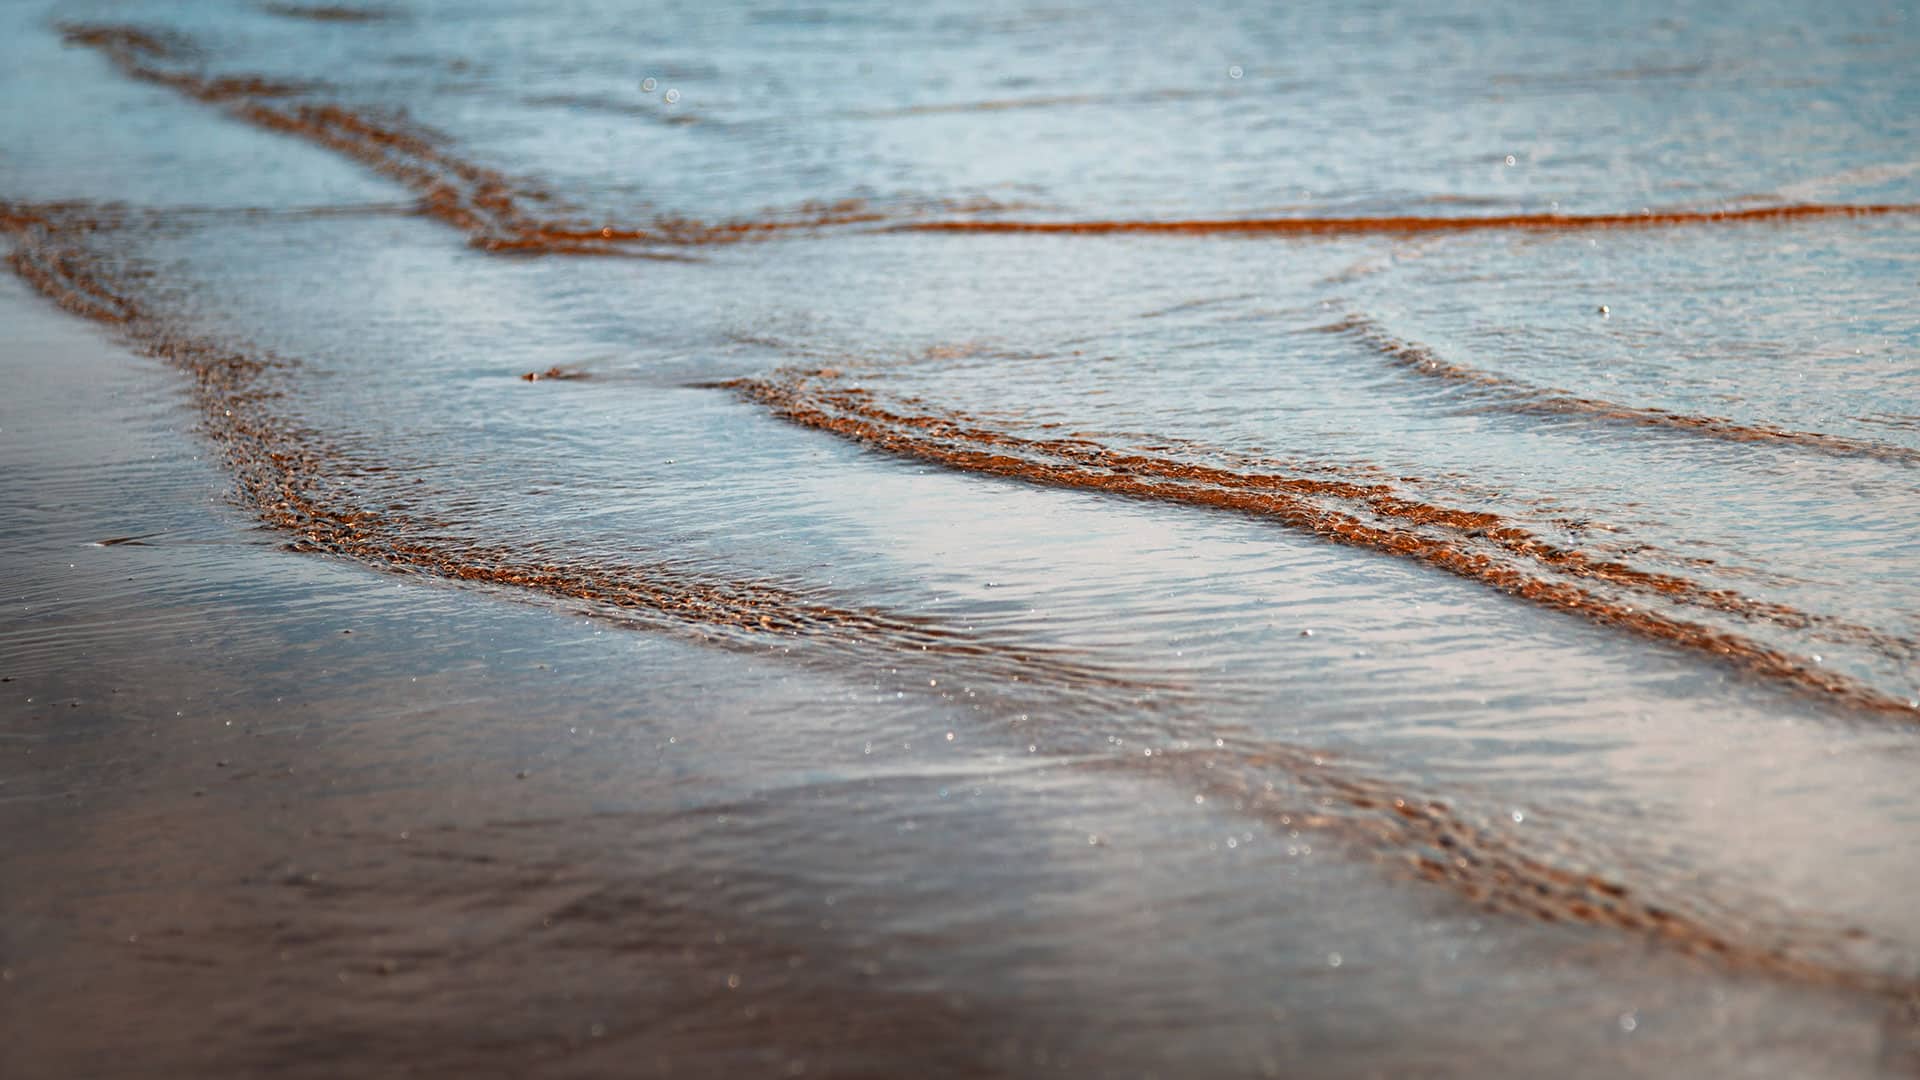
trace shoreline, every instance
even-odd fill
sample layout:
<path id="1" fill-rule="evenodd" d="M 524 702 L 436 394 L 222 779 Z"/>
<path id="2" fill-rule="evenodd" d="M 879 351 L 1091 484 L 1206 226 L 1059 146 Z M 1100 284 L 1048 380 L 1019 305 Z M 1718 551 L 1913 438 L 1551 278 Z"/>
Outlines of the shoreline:
<path id="1" fill-rule="evenodd" d="M 1256 1071 L 1302 1031 L 1254 1043 L 1183 1039 L 1158 1048 L 1091 1039 L 1077 1005 L 1004 980 L 1010 957 L 984 928 L 950 936 L 971 905 L 1020 894 L 1041 928 L 1060 879 L 1101 890 L 1118 875 L 1159 898 L 1135 913 L 1102 901 L 1067 939 L 1085 948 L 1128 925 L 1159 938 L 1104 994 L 1115 1024 L 1167 1007 L 1136 996 L 1211 953 L 1202 927 L 1171 937 L 1159 915 L 1216 856 L 1168 839 L 1234 827 L 1236 812 L 1138 796 L 1106 770 L 1008 768 L 1000 751 L 936 736 L 967 721 L 934 701 L 915 701 L 886 723 L 913 751 L 886 764 L 820 730 L 771 728 L 847 693 L 835 680 L 454 587 L 395 580 L 349 561 L 296 553 L 225 504 L 176 374 L 113 346 L 8 279 L 0 303 L 35 343 L 13 359 L 41 371 L 44 401 L 21 395 L 0 408 L 0 439 L 59 427 L 36 451 L 36 465 L 113 444 L 121 451 L 92 487 L 15 535 L 38 558 L 73 551 L 72 579 L 14 581 L 10 593 L 56 598 L 69 624 L 24 667 L 9 629 L 0 826 L 16 841 L 0 871 L 10 917 L 0 933 L 0 1064 L 12 1075 L 380 1075 L 624 1075 L 746 1068 L 882 1076 L 909 1053 L 933 1076 L 1118 1067 L 1145 1054 L 1201 1071 Z M 1800 1026 L 1802 1041 L 1776 1043 L 1781 1075 L 1835 1055 L 1892 1060 L 1911 1032 L 1870 997 L 1713 972 L 1677 952 L 1649 956 L 1618 935 L 1502 920 L 1485 959 L 1510 972 L 1549 959 L 1550 982 L 1623 981 L 1674 1018 L 1630 1046 L 1703 1060 L 1734 1050 L 1751 1066 L 1751 1039 L 1692 1040 L 1677 1017 L 1737 1001 L 1741 1023 Z M 1306 889 L 1325 898 L 1265 927 L 1295 942 L 1218 984 L 1226 992 L 1327 966 L 1306 926 L 1360 924 L 1411 949 L 1414 979 L 1461 976 L 1442 945 L 1467 925 L 1443 894 L 1394 886 L 1334 832 L 1316 831 L 1329 856 Z M 974 871 L 926 897 L 950 931 L 903 951 L 921 914 L 865 887 L 867 860 L 923 868 L 928 851 L 968 852 Z M 1308 1053 L 1338 1075 L 1382 1059 L 1379 1045 L 1332 1026 L 1306 1031 Z M 1248 901 L 1304 885 L 1278 845 L 1247 846 Z M 1434 1040 L 1461 1021 L 1444 1008 L 1403 1045 L 1466 1062 L 1485 1052 Z M 973 797 L 930 818 L 919 812 L 934 785 L 975 784 Z M 135 461 L 146 479 L 141 501 L 108 500 Z M 1628 1046 L 1611 1038 L 1585 1051 L 1630 1073 Z M 1357 980 L 1393 954 L 1353 939 Z M 622 689 L 646 671 L 674 677 L 638 700 Z M 715 818 L 741 822 L 739 840 L 707 830 Z M 846 890 L 852 907 L 821 908 L 819 897 Z"/>
<path id="2" fill-rule="evenodd" d="M 656 70 L 687 96 L 677 115 L 567 108 L 625 93 L 633 42 L 590 31 L 596 11 L 398 13 L 378 30 L 257 5 L 189 11 L 135 3 L 78 32 L 29 7 L 0 18 L 0 80 L 20 103 L 0 133 L 0 701 L 0 1077 L 830 1075 L 1908 1075 L 1920 1070 L 1920 832 L 1911 780 L 1912 439 L 1870 418 L 1914 419 L 1904 302 L 1916 197 L 1870 115 L 1701 149 L 1684 123 L 1585 88 L 1526 133 L 1555 147 L 1471 145 L 1513 115 L 1473 94 L 1487 56 L 1435 54 L 1463 83 L 1418 99 L 1347 64 L 1338 125 L 1262 75 L 1163 112 L 1047 94 L 1165 65 L 1192 20 L 1144 8 L 1038 64 L 1062 28 L 1021 15 L 971 31 L 991 52 L 930 48 L 905 80 L 867 62 L 948 39 L 910 19 L 884 30 L 832 11 L 792 24 L 663 9 L 644 29 L 648 51 L 716 38 L 710 74 Z M 985 55 L 1032 83 L 1032 107 L 883 116 L 942 77 L 963 98 Z M 1830 88 L 1856 105 L 1911 81 L 1865 64 Z M 1550 195 L 1576 208 L 1692 207 L 1677 214 L 1532 215 Z M 1701 71 L 1688 89 L 1743 108 L 1737 73 Z M 1749 203 L 1818 164 L 1834 190 Z M 1859 61 L 1873 49 L 1853 41 L 1762 58 Z M 1583 58 L 1643 37 L 1569 38 Z M 1021 223 L 1079 206 L 1112 220 Z M 1400 32 L 1339 40 L 1403 49 Z"/>

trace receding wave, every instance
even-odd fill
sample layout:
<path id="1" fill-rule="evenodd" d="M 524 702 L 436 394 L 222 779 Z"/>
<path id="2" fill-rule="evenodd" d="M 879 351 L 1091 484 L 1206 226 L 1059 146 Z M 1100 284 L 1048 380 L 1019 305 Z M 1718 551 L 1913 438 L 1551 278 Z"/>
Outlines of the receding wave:
<path id="1" fill-rule="evenodd" d="M 279 414 L 277 381 L 291 365 L 275 356 L 241 350 L 175 325 L 142 303 L 74 237 L 111 230 L 113 219 L 68 207 L 0 206 L 0 231 L 15 238 L 10 263 L 23 279 L 71 313 L 117 327 L 135 346 L 192 377 L 206 434 L 222 449 L 241 502 L 266 524 L 287 534 L 296 549 L 341 554 L 389 570 L 521 590 L 585 604 L 605 617 L 645 619 L 685 627 L 748 647 L 770 640 L 799 638 L 826 645 L 958 664 L 987 676 L 1032 686 L 1036 680 L 1139 708 L 1154 692 L 1176 689 L 1084 661 L 1063 649 L 1023 644 L 948 627 L 932 619 L 840 605 L 770 582 L 730 579 L 670 563 L 588 563 L 451 534 L 438 522 L 411 516 L 371 498 L 360 498 L 345 480 L 391 472 L 395 465 L 377 455 L 355 455 Z"/>
<path id="2" fill-rule="evenodd" d="M 64 27 L 66 41 L 100 50 L 126 76 L 162 85 L 263 128 L 305 139 L 356 161 L 408 187 L 420 197 L 422 211 L 464 232 L 474 246 L 492 252 L 561 255 L 620 255 L 653 245 L 711 245 L 821 228 L 863 225 L 903 231 L 941 233 L 1125 234 L 1322 236 L 1437 234 L 1495 230 L 1557 231 L 1775 222 L 1814 218 L 1877 216 L 1920 212 L 1920 204 L 1803 204 L 1706 210 L 1667 210 L 1585 215 L 1546 213 L 1467 216 L 1406 215 L 1162 220 L 1010 220 L 973 217 L 897 221 L 862 200 L 814 201 L 756 219 L 712 223 L 659 213 L 642 223 L 601 223 L 537 212 L 531 207 L 555 205 L 554 195 L 456 155 L 438 137 L 398 117 L 310 98 L 314 87 L 251 76 L 211 76 L 199 66 L 196 47 L 184 37 L 117 25 L 71 24 Z"/>
<path id="3" fill-rule="evenodd" d="M 363 484 L 395 464 L 331 442 L 278 411 L 296 366 L 271 354 L 243 351 L 176 324 L 139 297 L 96 250 L 122 216 L 73 206 L 0 206 L 0 232 L 14 238 L 13 266 L 23 279 L 69 311 L 119 329 L 131 344 L 191 377 L 205 432 L 221 450 L 243 504 L 300 550 L 341 554 L 381 569 L 514 589 L 583 604 L 602 617 L 693 629 L 711 640 L 740 645 L 799 639 L 852 654 L 926 658 L 1043 690 L 1063 690 L 1107 716 L 1123 706 L 1136 713 L 1166 687 L 1058 651 L 1032 647 L 881 610 L 839 606 L 797 588 L 731 579 L 664 563 L 591 564 L 450 534 L 447 525 L 403 513 Z M 1128 771 L 1223 797 L 1269 828 L 1325 837 L 1487 911 L 1510 917 L 1576 924 L 1631 935 L 1727 969 L 1896 997 L 1913 993 L 1911 982 L 1850 963 L 1848 951 L 1873 944 L 1860 930 L 1807 926 L 1749 903 L 1714 906 L 1696 902 L 1687 882 L 1651 870 L 1630 878 L 1578 868 L 1596 861 L 1573 851 L 1549 851 L 1483 824 L 1451 804 L 1358 772 L 1311 751 L 1266 743 L 1103 756 L 1091 736 L 1061 748 L 1067 768 Z M 790 418 L 945 464 L 1032 480 L 1260 512 L 1334 539 L 1408 555 L 1542 602 L 1703 647 L 1708 639 L 1746 666 L 1778 675 L 1768 654 L 1735 638 L 1668 621 L 1635 622 L 1632 613 L 1565 586 L 1534 581 L 1493 565 L 1485 552 L 1450 545 L 1414 531 L 1424 525 L 1494 542 L 1595 579 L 1677 593 L 1685 583 L 1546 549 L 1495 517 L 1407 501 L 1385 486 L 1282 476 L 1233 477 L 1161 460 L 1094 450 L 1075 439 L 1046 444 L 964 427 L 952 419 L 893 415 L 862 401 L 856 390 L 821 395 L 795 381 L 736 384 Z M 1382 527 L 1309 505 L 1308 495 L 1364 503 L 1399 526 Z M 1867 702 L 1866 691 L 1798 676 L 1800 683 Z"/>
<path id="4" fill-rule="evenodd" d="M 226 108 L 231 115 L 263 128 L 304 139 L 359 162 L 416 192 L 423 213 L 461 230 L 478 249 L 501 253 L 605 255 L 629 253 L 635 246 L 717 244 L 789 230 L 878 221 L 881 216 L 859 201 L 808 202 L 765 220 L 713 224 L 665 215 L 643 225 L 595 225 L 534 212 L 532 207 L 554 204 L 554 196 L 496 170 L 463 159 L 445 148 L 443 140 L 401 118 L 333 103 L 296 100 L 312 88 L 258 78 L 206 75 L 194 61 L 196 49 L 184 39 L 123 26 L 73 25 L 64 28 L 67 41 L 101 50 L 125 75 L 173 89 L 192 99 Z"/>
<path id="5" fill-rule="evenodd" d="M 1717 417 L 1632 406 L 1536 386 L 1524 381 L 1444 359 L 1428 346 L 1396 337 L 1373 320 L 1359 313 L 1315 329 L 1361 342 L 1404 370 L 1480 391 L 1495 407 L 1512 412 L 1574 416 L 1634 426 L 1662 428 L 1729 442 L 1781 445 L 1842 457 L 1860 457 L 1920 464 L 1920 451 L 1894 444 Z"/>
<path id="6" fill-rule="evenodd" d="M 1595 622 L 1709 655 L 1758 675 L 1854 708 L 1920 719 L 1920 706 L 1745 637 L 1651 610 L 1647 601 L 1664 601 L 1769 623 L 1806 628 L 1905 657 L 1920 651 L 1906 639 L 1666 574 L 1652 573 L 1549 543 L 1493 514 L 1445 507 L 1408 498 L 1390 486 L 1283 474 L 1246 474 L 1149 454 L 1110 449 L 1081 439 L 1030 439 L 961 414 L 909 410 L 909 403 L 883 404 L 865 387 L 847 385 L 837 369 L 826 368 L 730 381 L 725 385 L 784 419 L 886 451 L 963 470 L 1054 486 L 1103 491 L 1136 498 L 1237 511 L 1277 521 L 1331 541 L 1413 559 L 1540 605 L 1581 615 Z"/>

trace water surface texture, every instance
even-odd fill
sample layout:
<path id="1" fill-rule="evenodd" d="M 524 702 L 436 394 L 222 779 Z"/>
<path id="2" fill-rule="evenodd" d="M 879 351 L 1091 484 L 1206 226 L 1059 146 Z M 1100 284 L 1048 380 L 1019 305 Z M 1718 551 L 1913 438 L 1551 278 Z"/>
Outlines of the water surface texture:
<path id="1" fill-rule="evenodd" d="M 1898 5 L 1049 5 L 187 4 L 81 1 L 0 15 L 0 235 L 9 263 L 0 497 L 0 821 L 16 841 L 0 861 L 0 1072 L 37 1075 L 1485 1075 L 1910 1075 L 1920 1063 L 1920 124 L 1920 26 Z"/>

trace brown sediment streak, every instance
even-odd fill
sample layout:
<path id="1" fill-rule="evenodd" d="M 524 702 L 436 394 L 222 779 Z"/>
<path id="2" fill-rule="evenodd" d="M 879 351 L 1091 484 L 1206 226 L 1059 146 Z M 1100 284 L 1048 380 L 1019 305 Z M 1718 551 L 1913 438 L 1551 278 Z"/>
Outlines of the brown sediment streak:
<path id="1" fill-rule="evenodd" d="M 124 26 L 71 24 L 63 29 L 69 42 L 99 49 L 127 76 L 169 87 L 192 99 L 227 108 L 232 115 L 265 128 L 302 138 L 359 162 L 416 192 L 423 212 L 464 232 L 475 247 L 494 252 L 561 255 L 621 255 L 647 245 L 714 245 L 837 226 L 886 224 L 888 216 L 858 200 L 809 203 L 762 219 L 714 223 L 663 215 L 644 224 L 589 224 L 535 214 L 526 205 L 551 201 L 548 195 L 448 152 L 439 140 L 395 117 L 379 117 L 335 103 L 287 100 L 307 96 L 313 87 L 248 76 L 208 77 L 191 63 L 195 51 L 184 39 Z M 1305 217 L 1154 221 L 1013 221 L 970 218 L 904 222 L 889 228 L 902 231 L 1077 234 L 1213 234 L 1342 235 L 1447 233 L 1481 230 L 1561 230 L 1653 227 L 1917 213 L 1920 204 L 1803 204 L 1704 211 L 1644 211 L 1638 214 L 1521 214 L 1468 217 L 1421 216 Z"/>
<path id="2" fill-rule="evenodd" d="M 1494 514 L 1454 509 L 1405 499 L 1389 486 L 1275 474 L 1248 475 L 1145 454 L 1125 453 L 1077 439 L 1035 439 L 987 428 L 952 415 L 903 413 L 878 405 L 868 389 L 834 385 L 838 372 L 829 369 L 772 379 L 741 379 L 722 384 L 789 421 L 841 436 L 874 448 L 967 471 L 1036 483 L 1253 514 L 1335 542 L 1411 559 L 1496 588 L 1501 592 L 1673 645 L 1711 655 L 1744 670 L 1864 711 L 1920 718 L 1913 704 L 1736 634 L 1656 613 L 1635 600 L 1651 597 L 1764 621 L 1847 636 L 1906 655 L 1916 647 L 1907 641 L 1671 576 L 1643 571 L 1546 543 Z M 1596 588 L 1626 591 L 1625 597 L 1602 595 Z"/>
<path id="3" fill-rule="evenodd" d="M 1920 464 L 1920 451 L 1897 445 L 1824 433 L 1787 429 L 1765 424 L 1744 423 L 1725 418 L 1637 407 L 1576 395 L 1445 360 L 1427 346 L 1397 338 L 1363 315 L 1351 314 L 1336 322 L 1315 328 L 1321 332 L 1343 335 L 1368 345 L 1401 369 L 1489 392 L 1500 408 L 1514 412 L 1580 416 L 1608 422 L 1673 430 L 1729 442 L 1790 446 L 1832 455 Z"/>
<path id="4" fill-rule="evenodd" d="M 247 76 L 208 77 L 193 64 L 194 49 L 181 39 L 123 26 L 71 25 L 64 28 L 66 41 L 98 49 L 127 76 L 168 87 L 194 100 L 225 108 L 231 115 L 266 129 L 300 138 L 359 162 L 418 194 L 420 211 L 465 233 L 474 246 L 491 252 L 560 255 L 618 255 L 632 253 L 635 246 L 721 244 L 792 231 L 880 221 L 882 216 L 857 200 L 807 203 L 763 220 L 709 223 L 678 217 L 658 217 L 644 226 L 587 224 L 535 214 L 528 205 L 549 202 L 551 197 L 496 170 L 461 159 L 443 147 L 441 140 L 397 117 L 375 115 L 336 103 L 301 100 L 312 88 Z"/>
<path id="5" fill-rule="evenodd" d="M 23 244 L 9 254 L 8 261 L 18 275 L 68 311 L 95 321 L 120 324 L 139 317 L 139 309 L 128 301 L 103 291 L 86 275 L 77 271 L 71 264 L 71 256 L 57 250 L 49 250 Z"/>
<path id="6" fill-rule="evenodd" d="M 521 374 L 520 379 L 528 382 L 562 380 L 579 380 L 588 378 L 586 373 L 578 370 L 568 369 L 555 365 L 544 371 L 531 371 Z"/>
<path id="7" fill-rule="evenodd" d="M 0 205 L 0 234 L 13 238 L 12 264 L 27 282 L 73 313 L 118 328 L 132 345 L 192 376 L 206 431 L 222 448 L 241 500 L 262 522 L 291 536 L 293 548 L 349 556 L 384 569 L 517 589 L 584 603 L 605 617 L 648 619 L 689 628 L 748 647 L 771 638 L 794 638 L 957 664 L 991 678 L 1060 687 L 1137 705 L 1174 686 L 1133 677 L 1081 660 L 1062 647 L 1033 646 L 943 625 L 935 620 L 874 609 L 840 607 L 773 583 L 730 580 L 668 563 L 587 564 L 449 535 L 438 526 L 357 497 L 342 480 L 392 471 L 391 462 L 362 463 L 276 412 L 280 383 L 273 376 L 295 366 L 284 360 L 240 351 L 179 328 L 135 302 L 78 237 L 103 226 L 65 210 Z"/>
<path id="8" fill-rule="evenodd" d="M 1410 497 L 1374 476 L 1364 480 L 1324 475 L 1332 470 L 1323 464 L 1312 477 L 1295 465 L 1290 474 L 1273 471 L 1275 462 L 1258 471 L 1242 471 L 1103 446 L 1080 437 L 1022 439 L 984 427 L 977 417 L 950 412 L 939 418 L 909 417 L 881 406 L 867 389 L 815 385 L 821 376 L 831 381 L 838 373 L 829 367 L 812 376 L 789 375 L 788 388 L 838 413 L 898 426 L 915 427 L 969 440 L 1012 444 L 1087 468 L 1157 477 L 1232 491 L 1275 493 L 1345 503 L 1401 527 L 1447 530 L 1457 541 L 1471 541 L 1498 549 L 1503 555 L 1528 560 L 1540 569 L 1656 599 L 1816 633 L 1831 640 L 1863 645 L 1899 660 L 1920 656 L 1920 643 L 1828 616 L 1806 613 L 1785 604 L 1755 600 L 1730 589 L 1706 587 L 1686 577 L 1637 569 L 1622 562 L 1546 542 L 1534 534 L 1491 512 L 1457 509 Z M 1213 459 L 1225 455 L 1191 443 Z M 751 395 L 767 401 L 765 389 L 754 388 Z M 905 399 L 901 404 L 918 405 L 917 399 Z"/>
<path id="9" fill-rule="evenodd" d="M 104 287 L 90 270 L 80 263 L 78 254 L 70 247 L 42 242 L 47 232 L 58 221 L 65 229 L 91 231 L 102 226 L 100 218 L 87 216 L 79 207 L 67 205 L 37 207 L 0 204 L 0 235 L 12 235 L 21 239 L 8 255 L 8 263 L 20 277 L 67 311 L 97 322 L 122 325 L 140 317 L 141 311 L 133 302 Z"/>
<path id="10" fill-rule="evenodd" d="M 979 220 L 911 222 L 893 227 L 901 231 L 1101 235 L 1124 234 L 1172 234 L 1176 235 L 1247 234 L 1302 236 L 1447 233 L 1495 230 L 1567 231 L 1589 229 L 1640 228 L 1780 221 L 1828 217 L 1852 217 L 1920 213 L 1920 204 L 1802 204 L 1783 206 L 1704 211 L 1658 211 L 1580 215 L 1549 213 L 1449 217 L 1429 216 L 1305 217 L 1184 220 L 993 221 Z"/>
<path id="11" fill-rule="evenodd" d="M 1355 771 L 1324 754 L 1286 746 L 1227 747 L 1211 750 L 1152 750 L 1148 755 L 1083 759 L 1079 767 L 1157 775 L 1214 798 L 1306 842 L 1325 837 L 1377 859 L 1406 878 L 1437 885 L 1488 913 L 1547 922 L 1588 926 L 1642 938 L 1725 969 L 1900 998 L 1920 994 L 1920 980 L 1865 969 L 1849 959 L 1880 944 L 1856 928 L 1814 926 L 1741 897 L 1709 908 L 1686 900 L 1687 884 L 1661 884 L 1661 875 L 1641 869 L 1630 878 L 1593 868 L 1576 837 L 1548 837 L 1537 822 L 1526 835 L 1479 825 L 1450 805 Z"/>
<path id="12" fill-rule="evenodd" d="M 163 64 L 177 63 L 192 54 L 192 45 L 176 34 L 151 32 L 128 26 L 67 25 L 62 28 L 64 41 L 101 50 L 125 74 L 170 88 L 206 103 L 222 103 L 241 98 L 282 98 L 308 90 L 308 84 L 299 84 L 253 76 L 210 77 L 182 68 L 169 68 Z"/>

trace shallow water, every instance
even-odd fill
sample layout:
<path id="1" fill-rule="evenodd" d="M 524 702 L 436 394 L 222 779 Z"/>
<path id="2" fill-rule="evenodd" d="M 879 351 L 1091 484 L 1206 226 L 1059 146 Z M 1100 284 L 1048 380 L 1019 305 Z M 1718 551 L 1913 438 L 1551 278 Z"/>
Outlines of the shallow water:
<path id="1" fill-rule="evenodd" d="M 32 836 L 0 877 L 23 926 L 1 940 L 29 1071 L 116 1070 L 113 1046 L 154 1045 L 156 1070 L 619 1070 L 1030 1071 L 1874 1073 L 1915 1067 L 1920 811 L 1911 784 L 1920 676 L 1920 385 L 1913 287 L 1920 257 L 1920 34 L 1897 8 L 1336 9 L 680 7 L 639 18 L 612 5 L 333 8 L 84 3 L 6 13 L 0 212 L 12 262 L 0 671 L 11 760 L 0 807 Z M 106 1001 L 130 1016 L 95 1041 L 48 1033 Z M 216 745 L 262 766 L 192 797 Z M 158 961 L 104 946 L 122 930 L 170 950 Z"/>

